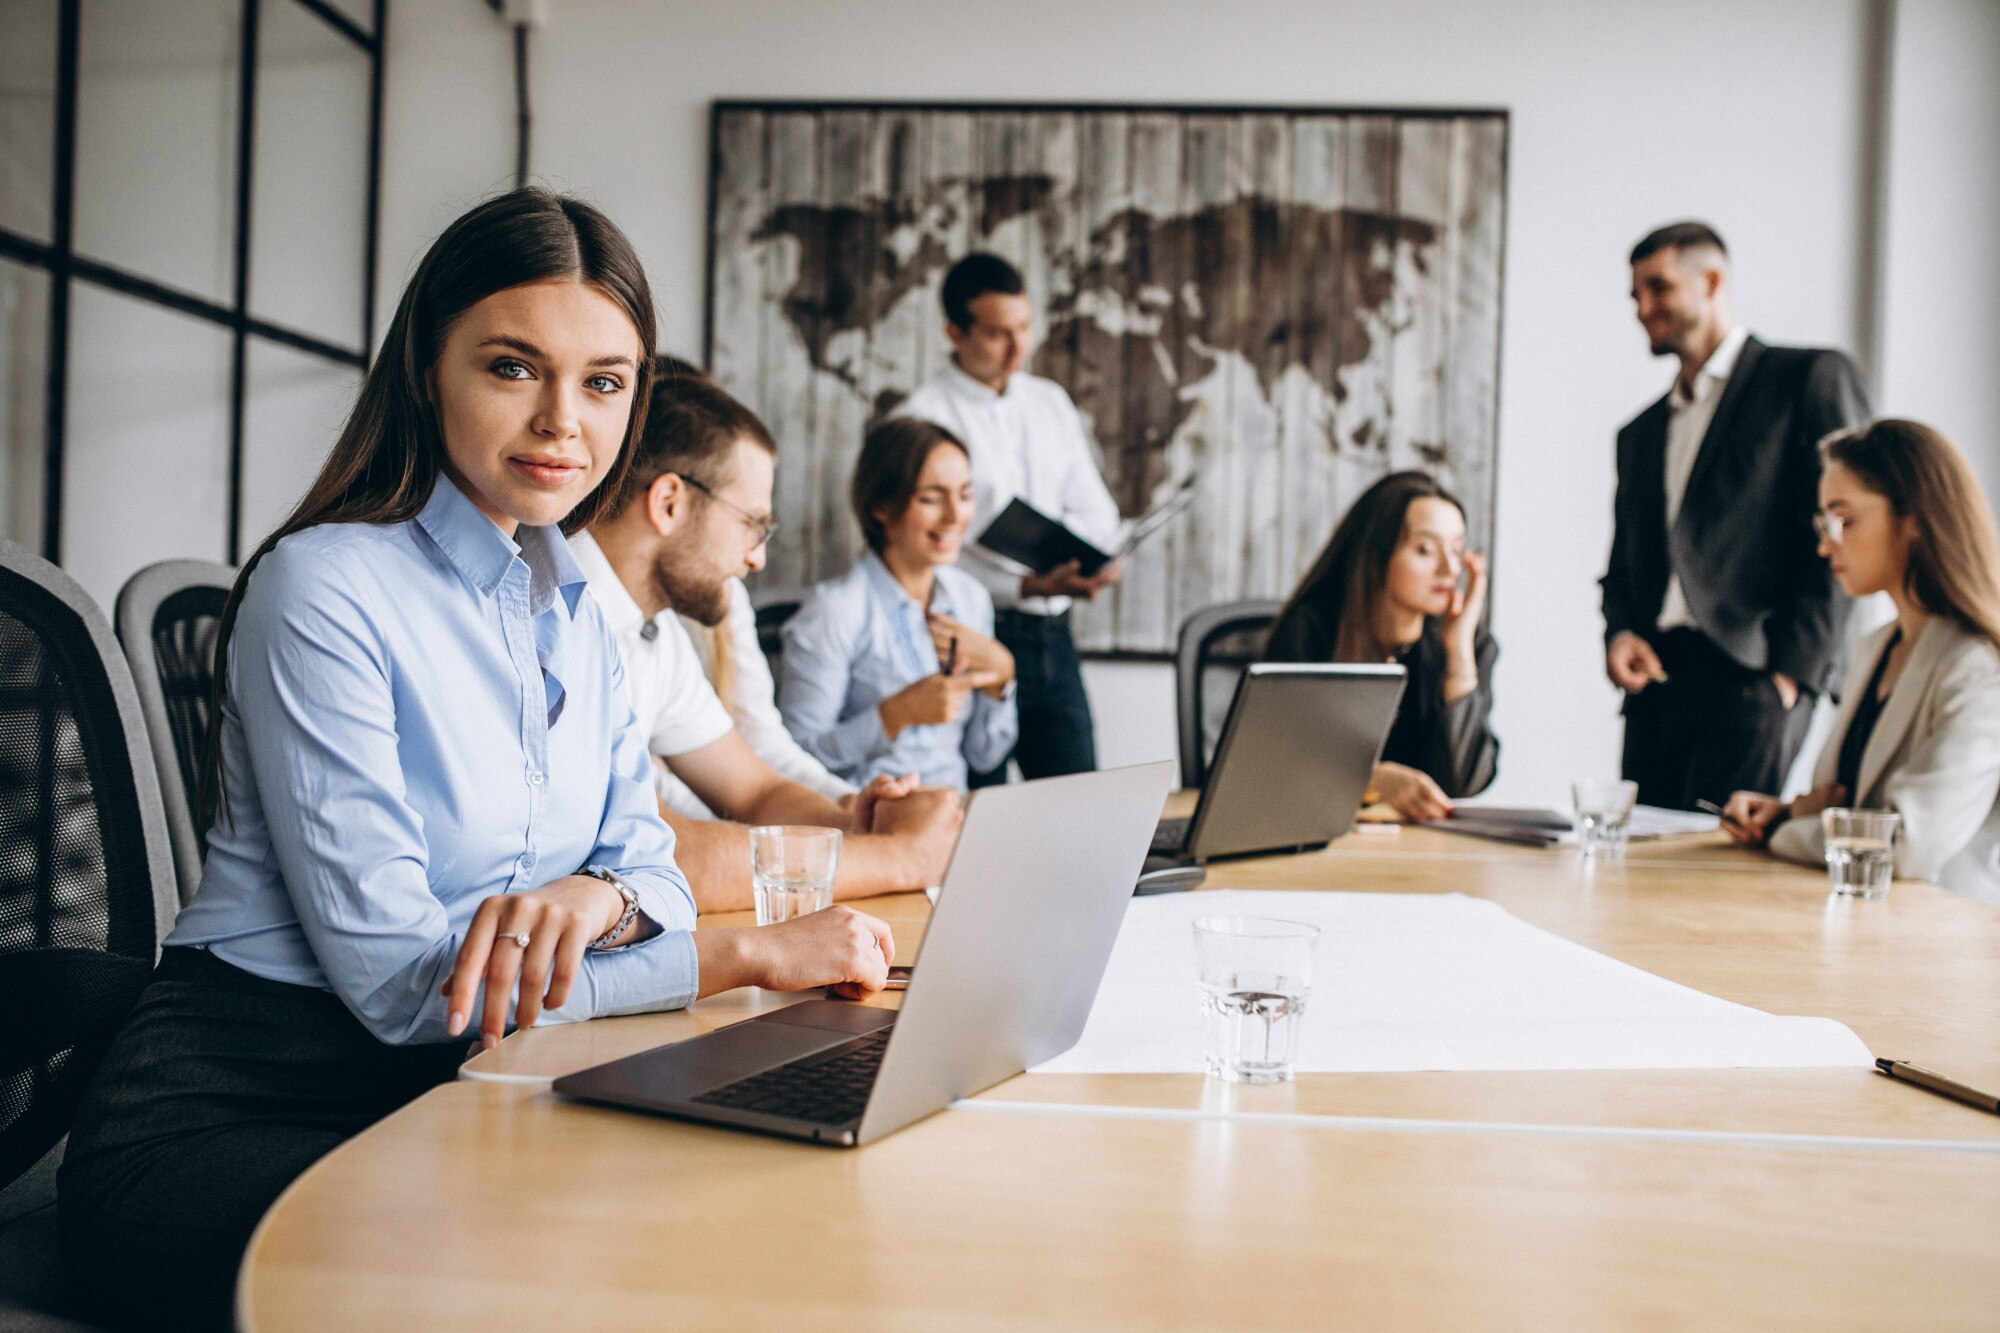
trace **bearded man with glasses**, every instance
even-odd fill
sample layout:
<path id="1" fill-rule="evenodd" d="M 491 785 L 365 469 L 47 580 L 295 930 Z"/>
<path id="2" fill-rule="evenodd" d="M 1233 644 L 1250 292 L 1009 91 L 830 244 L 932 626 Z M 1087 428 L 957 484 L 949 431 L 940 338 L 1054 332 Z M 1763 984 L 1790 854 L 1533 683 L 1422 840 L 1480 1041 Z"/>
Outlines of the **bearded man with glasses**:
<path id="1" fill-rule="evenodd" d="M 803 824 L 843 829 L 834 894 L 838 899 L 909 890 L 940 882 L 961 818 L 956 793 L 924 789 L 912 777 L 882 776 L 858 790 L 823 768 L 784 733 L 771 698 L 771 675 L 755 645 L 754 620 L 741 579 L 764 566 L 766 546 L 779 524 L 770 514 L 777 448 L 757 416 L 691 365 L 665 357 L 657 361 L 652 402 L 627 485 L 610 517 L 569 539 L 572 550 L 620 643 L 627 694 L 654 756 L 663 816 L 676 832 L 676 853 L 702 912 L 751 908 L 750 824 Z M 718 651 L 733 655 L 726 700 L 709 677 Z M 706 663 L 689 627 L 711 631 Z"/>

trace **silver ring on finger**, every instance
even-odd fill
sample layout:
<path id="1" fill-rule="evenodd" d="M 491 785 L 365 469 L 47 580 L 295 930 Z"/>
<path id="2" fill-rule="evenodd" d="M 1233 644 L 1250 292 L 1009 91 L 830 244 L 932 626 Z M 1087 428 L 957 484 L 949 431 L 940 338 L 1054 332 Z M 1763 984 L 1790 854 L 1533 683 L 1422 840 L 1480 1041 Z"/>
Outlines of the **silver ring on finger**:
<path id="1" fill-rule="evenodd" d="M 504 932 L 497 937 L 496 943 L 500 941 L 510 941 L 525 950 L 531 945 L 531 938 L 528 932 L 522 931 Z"/>

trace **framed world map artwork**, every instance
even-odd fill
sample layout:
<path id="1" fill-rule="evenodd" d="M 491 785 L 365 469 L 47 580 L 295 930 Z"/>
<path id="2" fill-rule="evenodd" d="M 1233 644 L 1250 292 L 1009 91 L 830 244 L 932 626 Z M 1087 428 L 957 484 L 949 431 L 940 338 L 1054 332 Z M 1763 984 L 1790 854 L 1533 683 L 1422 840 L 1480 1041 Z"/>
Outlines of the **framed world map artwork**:
<path id="1" fill-rule="evenodd" d="M 1358 492 L 1388 470 L 1429 469 L 1465 501 L 1473 545 L 1491 544 L 1508 117 L 1499 111 L 773 103 L 721 102 L 713 109 L 707 360 L 717 379 L 761 414 L 780 443 L 776 511 L 783 522 L 760 587 L 801 587 L 845 571 L 862 549 L 845 490 L 865 428 L 949 361 L 937 290 L 951 262 L 976 248 L 1004 255 L 1023 270 L 1039 318 L 1032 370 L 1067 387 L 1094 433 L 1107 482 L 1128 517 L 1193 475 L 1200 481 L 1194 505 L 1133 556 L 1121 584 L 1076 614 L 1076 638 L 1086 651 L 1167 652 L 1183 617 L 1215 601 L 1286 595 Z"/>

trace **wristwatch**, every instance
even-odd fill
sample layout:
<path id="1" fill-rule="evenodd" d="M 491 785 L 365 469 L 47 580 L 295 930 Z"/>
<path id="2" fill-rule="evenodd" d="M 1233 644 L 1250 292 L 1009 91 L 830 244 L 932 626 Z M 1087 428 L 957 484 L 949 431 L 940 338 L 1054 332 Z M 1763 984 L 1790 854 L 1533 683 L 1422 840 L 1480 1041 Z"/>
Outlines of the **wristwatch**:
<path id="1" fill-rule="evenodd" d="M 630 927 L 639 910 L 639 900 L 635 889 L 618 873 L 601 865 L 592 864 L 582 868 L 578 873 L 604 881 L 613 887 L 623 899 L 624 908 L 617 922 L 603 934 L 590 942 L 589 948 L 598 950 L 610 948 Z"/>

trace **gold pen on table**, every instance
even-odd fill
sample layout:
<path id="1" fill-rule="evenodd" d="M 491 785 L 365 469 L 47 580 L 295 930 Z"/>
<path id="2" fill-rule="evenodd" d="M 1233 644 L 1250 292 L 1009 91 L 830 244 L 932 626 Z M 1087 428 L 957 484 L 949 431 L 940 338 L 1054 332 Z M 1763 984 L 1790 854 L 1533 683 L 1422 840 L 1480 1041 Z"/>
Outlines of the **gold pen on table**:
<path id="1" fill-rule="evenodd" d="M 1904 1062 L 1878 1058 L 1875 1062 L 1878 1072 L 1893 1079 L 1907 1082 L 1989 1113 L 2000 1114 L 2000 1097 L 1973 1089 L 1927 1069 Z"/>

